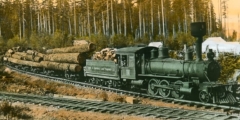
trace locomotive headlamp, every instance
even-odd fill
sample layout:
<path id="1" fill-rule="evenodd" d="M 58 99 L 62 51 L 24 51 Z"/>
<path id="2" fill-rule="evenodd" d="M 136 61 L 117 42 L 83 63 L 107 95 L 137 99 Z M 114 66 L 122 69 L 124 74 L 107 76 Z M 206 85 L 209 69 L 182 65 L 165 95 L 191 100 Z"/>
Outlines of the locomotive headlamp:
<path id="1" fill-rule="evenodd" d="M 195 37 L 201 37 L 205 35 L 206 35 L 206 23 L 204 22 L 194 22 L 196 23 L 191 23 L 191 35 Z"/>

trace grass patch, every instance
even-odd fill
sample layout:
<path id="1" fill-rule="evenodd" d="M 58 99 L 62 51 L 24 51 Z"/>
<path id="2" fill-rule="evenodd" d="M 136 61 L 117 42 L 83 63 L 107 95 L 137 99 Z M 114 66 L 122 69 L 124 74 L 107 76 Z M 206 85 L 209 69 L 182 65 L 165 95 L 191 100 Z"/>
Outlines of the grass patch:
<path id="1" fill-rule="evenodd" d="M 3 100 L 0 104 L 0 112 L 2 116 L 3 114 L 6 118 L 7 119 L 15 119 L 13 118 L 22 119 L 30 119 L 33 117 L 29 115 L 26 112 L 31 110 L 27 107 L 21 106 L 13 106 L 12 103 L 6 100 L 4 102 Z"/>

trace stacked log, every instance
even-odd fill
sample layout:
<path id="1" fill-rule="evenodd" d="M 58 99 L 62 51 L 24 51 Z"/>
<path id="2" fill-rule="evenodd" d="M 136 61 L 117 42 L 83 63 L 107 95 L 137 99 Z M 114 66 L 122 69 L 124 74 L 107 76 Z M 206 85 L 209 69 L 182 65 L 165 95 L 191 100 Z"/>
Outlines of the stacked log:
<path id="1" fill-rule="evenodd" d="M 59 63 L 58 69 L 61 70 L 68 70 L 68 69 L 70 65 L 69 63 L 61 63 L 60 65 Z"/>
<path id="2" fill-rule="evenodd" d="M 7 52 L 5 53 L 5 57 L 11 57 L 13 55 Z"/>
<path id="3" fill-rule="evenodd" d="M 25 59 L 37 62 L 41 62 L 44 58 L 45 55 L 34 50 L 28 50 L 26 51 L 27 55 L 27 58 Z M 31 58 L 31 56 L 32 56 L 32 57 Z"/>
<path id="4" fill-rule="evenodd" d="M 16 59 L 23 60 L 23 57 L 22 56 L 17 54 L 13 54 L 11 57 Z"/>
<path id="5" fill-rule="evenodd" d="M 73 40 L 73 46 L 84 45 L 85 44 L 89 44 L 89 42 L 85 40 Z"/>
<path id="6" fill-rule="evenodd" d="M 5 53 L 5 57 L 11 57 L 14 52 L 12 49 L 10 49 Z"/>
<path id="7" fill-rule="evenodd" d="M 115 49 L 111 48 L 104 48 L 106 49 L 102 49 L 100 52 L 96 52 L 93 56 L 92 59 L 97 60 L 110 60 L 115 61 L 116 57 L 115 59 L 116 56 L 115 51 Z"/>
<path id="8" fill-rule="evenodd" d="M 7 58 L 7 60 L 13 63 L 23 65 L 35 67 L 41 67 L 42 65 L 40 63 L 36 62 L 29 61 L 21 60 L 14 58 Z"/>
<path id="9" fill-rule="evenodd" d="M 46 61 L 42 61 L 39 63 L 43 66 L 42 67 L 49 69 L 54 69 L 59 70 L 57 69 L 59 64 L 60 63 Z"/>
<path id="10" fill-rule="evenodd" d="M 26 54 L 31 55 L 42 57 L 44 57 L 44 54 L 40 53 L 35 50 L 28 50 L 27 49 Z"/>
<path id="11" fill-rule="evenodd" d="M 84 60 L 85 62 L 86 56 L 80 53 L 58 53 L 56 54 L 48 54 L 44 56 L 44 61 L 50 61 L 55 62 L 68 63 L 83 64 Z"/>
<path id="12" fill-rule="evenodd" d="M 87 55 L 96 49 L 96 48 L 95 44 L 92 43 L 85 40 L 74 40 L 73 43 L 74 46 L 61 48 L 50 49 L 45 52 L 48 53 L 44 55 L 43 60 L 45 60 L 41 62 L 46 68 L 58 70 L 65 70 L 73 72 L 78 72 L 82 70 L 82 66 L 85 62 L 89 55 Z"/>
<path id="13" fill-rule="evenodd" d="M 87 54 L 85 53 L 58 53 L 54 54 L 48 54 L 44 55 L 44 61 L 41 62 L 42 65 L 43 63 L 43 67 L 50 69 L 59 70 L 63 70 L 73 72 L 80 72 L 82 70 L 82 66 L 81 65 L 85 62 L 87 58 Z"/>
<path id="14" fill-rule="evenodd" d="M 96 48 L 95 44 L 88 42 L 84 40 L 75 40 L 73 43 L 74 46 L 69 47 L 61 48 L 50 49 L 46 51 L 47 54 L 42 58 L 44 58 L 42 62 L 40 63 L 45 67 L 49 69 L 61 70 L 65 70 L 73 72 L 79 72 L 82 70 L 82 66 L 88 57 L 88 54 L 94 51 Z"/>
<path id="15" fill-rule="evenodd" d="M 51 54 L 62 53 L 80 53 L 91 52 L 95 50 L 96 48 L 95 44 L 89 42 L 89 43 L 78 45 L 69 47 L 61 48 L 50 49 L 46 51 L 47 54 Z"/>
<path id="16" fill-rule="evenodd" d="M 35 67 L 42 67 L 42 65 L 38 62 L 28 61 L 22 60 L 18 60 L 18 63 L 23 65 Z"/>
<path id="17" fill-rule="evenodd" d="M 38 53 L 37 51 L 33 50 L 27 50 L 26 53 L 30 55 L 34 55 Z"/>
<path id="18" fill-rule="evenodd" d="M 81 66 L 77 64 L 70 64 L 68 70 L 74 72 L 80 72 L 82 70 L 82 66 Z"/>
<path id="19" fill-rule="evenodd" d="M 29 66 L 44 67 L 42 68 L 57 70 L 75 72 L 79 72 L 82 70 L 82 66 L 85 62 L 87 58 L 89 55 L 88 54 L 93 52 L 95 49 L 96 48 L 94 44 L 86 41 L 78 41 L 78 44 L 75 46 L 62 48 L 58 48 L 52 49 L 47 51 L 47 54 L 38 53 L 37 51 L 33 50 L 28 50 L 25 52 L 16 52 L 13 54 L 10 50 L 6 53 L 8 53 L 10 57 L 7 58 L 8 60 L 9 61 L 16 64 L 29 65 Z"/>
<path id="20" fill-rule="evenodd" d="M 19 49 L 17 49 L 14 51 L 11 49 L 9 49 L 6 53 L 4 59 L 4 61 L 8 61 L 16 64 L 29 66 L 36 67 L 41 67 L 41 64 L 39 62 L 43 60 L 43 57 L 35 56 L 34 54 L 27 52 L 19 52 Z M 20 47 L 14 47 L 17 48 L 22 48 Z"/>
<path id="21" fill-rule="evenodd" d="M 18 59 L 12 58 L 8 58 L 8 62 L 9 61 L 13 63 L 18 64 L 18 61 L 17 63 Z"/>
<path id="22" fill-rule="evenodd" d="M 61 63 L 71 63 L 80 64 L 80 65 L 84 63 L 86 60 L 88 56 L 86 53 L 58 53 L 56 54 L 48 54 L 44 56 L 44 61 L 60 62 Z"/>
<path id="23" fill-rule="evenodd" d="M 43 57 L 35 56 L 32 61 L 36 62 L 40 62 L 43 61 Z"/>
<path id="24" fill-rule="evenodd" d="M 44 58 L 45 55 L 41 53 L 37 52 L 39 53 L 36 53 L 36 56 Z"/>
<path id="25" fill-rule="evenodd" d="M 31 52 L 34 50 L 27 50 L 27 52 L 16 52 L 10 56 L 7 57 L 17 58 L 16 59 L 29 61 L 40 62 L 43 60 L 44 54 L 36 52 Z"/>
<path id="26" fill-rule="evenodd" d="M 74 72 L 80 72 L 82 68 L 79 64 L 61 63 L 55 62 L 45 61 L 41 61 L 40 63 L 44 68 L 56 70 L 62 70 L 60 71 L 64 70 Z"/>
<path id="27" fill-rule="evenodd" d="M 34 56 L 32 55 L 26 54 L 28 55 L 24 56 L 24 60 L 29 61 L 34 61 L 33 58 L 34 60 Z"/>
<path id="28" fill-rule="evenodd" d="M 20 56 L 24 57 L 28 54 L 27 53 L 23 52 L 16 52 L 14 54 L 20 55 Z"/>

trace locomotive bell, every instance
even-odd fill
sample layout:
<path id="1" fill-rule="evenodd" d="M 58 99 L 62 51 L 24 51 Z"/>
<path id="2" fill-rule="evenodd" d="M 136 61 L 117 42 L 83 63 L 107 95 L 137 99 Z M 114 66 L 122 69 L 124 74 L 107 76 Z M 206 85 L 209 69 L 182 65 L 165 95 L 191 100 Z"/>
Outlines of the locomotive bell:
<path id="1" fill-rule="evenodd" d="M 216 56 L 215 55 L 212 50 L 213 49 L 209 49 L 208 54 L 207 52 L 207 56 L 208 60 L 212 61 L 213 60 L 215 59 L 212 59 Z"/>
<path id="2" fill-rule="evenodd" d="M 189 61 L 193 60 L 193 53 L 192 49 L 187 49 L 185 53 L 185 60 L 187 61 L 191 60 Z"/>

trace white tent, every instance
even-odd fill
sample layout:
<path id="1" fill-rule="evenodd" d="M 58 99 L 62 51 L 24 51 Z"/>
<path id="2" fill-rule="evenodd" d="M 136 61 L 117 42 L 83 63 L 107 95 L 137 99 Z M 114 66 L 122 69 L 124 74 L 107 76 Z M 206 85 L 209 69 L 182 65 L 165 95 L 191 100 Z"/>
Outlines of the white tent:
<path id="1" fill-rule="evenodd" d="M 226 44 L 226 41 L 220 37 L 209 37 L 211 38 L 207 38 L 202 44 L 202 51 L 204 54 L 207 50 L 208 49 L 213 49 L 213 51 L 217 51 L 217 47 L 218 48 L 220 44 Z"/>
<path id="2" fill-rule="evenodd" d="M 223 39 L 220 37 L 211 37 L 207 39 L 202 43 L 202 51 L 203 53 L 207 52 L 208 49 L 212 49 L 215 52 L 228 52 L 233 53 L 237 55 L 239 55 L 240 53 L 240 44 L 237 42 L 227 42 Z"/>

